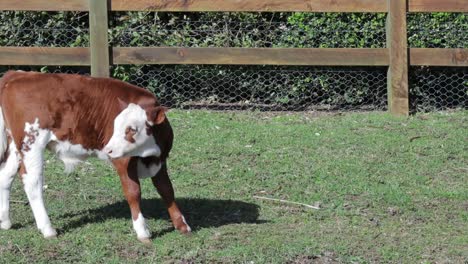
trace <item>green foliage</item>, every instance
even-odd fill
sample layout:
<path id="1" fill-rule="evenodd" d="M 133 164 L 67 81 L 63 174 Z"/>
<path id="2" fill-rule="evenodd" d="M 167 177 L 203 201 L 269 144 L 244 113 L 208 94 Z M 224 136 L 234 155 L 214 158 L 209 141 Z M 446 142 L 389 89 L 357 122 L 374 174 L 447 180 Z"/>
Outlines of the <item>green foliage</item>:
<path id="1" fill-rule="evenodd" d="M 3 21 L 0 25 L 0 46 L 62 46 L 69 47 L 88 46 L 89 41 L 88 28 L 88 17 L 81 12 L 20 12 L 4 11 L 0 13 L 0 21 Z"/>
<path id="2" fill-rule="evenodd" d="M 385 14 L 366 14 L 318 13 L 293 13 L 287 17 L 288 23 L 284 30 L 289 31 L 288 27 L 302 29 L 302 31 L 290 31 L 292 34 L 284 34 L 276 46 L 281 47 L 285 46 L 331 48 L 337 47 L 360 48 L 376 48 L 385 46 Z"/>
<path id="3" fill-rule="evenodd" d="M 419 14 L 413 14 L 409 15 L 408 24 L 408 41 L 410 47 L 421 48 L 468 48 L 468 22 L 468 15 L 463 13 L 421 13 Z"/>
<path id="4" fill-rule="evenodd" d="M 385 47 L 385 26 L 386 14 L 382 13 L 371 14 L 363 13 L 221 13 L 214 12 L 196 13 L 119 12 L 114 12 L 110 24 L 111 42 L 118 46 L 143 46 L 150 43 L 154 46 L 191 46 L 196 47 L 219 46 L 244 47 L 332 47 L 366 48 Z M 82 12 L 20 12 L 2 11 L 0 15 L 0 46 L 88 46 L 88 16 Z M 461 13 L 429 13 L 427 14 L 410 14 L 408 21 L 409 42 L 411 47 L 439 47 L 443 48 L 468 47 L 468 35 L 463 33 L 468 32 L 468 15 Z"/>
<path id="5" fill-rule="evenodd" d="M 337 47 L 360 48 L 370 48 L 385 47 L 385 28 L 386 14 L 382 13 L 371 14 L 363 13 L 214 13 L 166 13 L 144 12 L 116 12 L 111 25 L 113 29 L 111 34 L 116 45 L 143 46 L 150 44 L 154 46 L 187 46 L 198 47 L 219 46 L 242 47 L 315 47 L 330 48 Z M 467 47 L 468 43 L 467 34 L 462 34 L 468 30 L 468 15 L 461 13 L 430 13 L 428 14 L 413 14 L 409 15 L 408 23 L 409 41 L 411 47 L 435 47 L 444 48 Z"/>

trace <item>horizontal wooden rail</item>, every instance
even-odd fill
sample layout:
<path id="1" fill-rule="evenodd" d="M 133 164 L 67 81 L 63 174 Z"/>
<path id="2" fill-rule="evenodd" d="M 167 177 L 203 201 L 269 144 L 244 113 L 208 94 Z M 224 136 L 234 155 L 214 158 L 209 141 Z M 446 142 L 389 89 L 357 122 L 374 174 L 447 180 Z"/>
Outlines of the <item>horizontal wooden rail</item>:
<path id="1" fill-rule="evenodd" d="M 299 48 L 183 48 L 161 47 L 114 47 L 113 52 L 113 64 L 214 64 L 237 65 L 305 65 L 330 66 L 389 66 L 388 50 L 383 48 L 373 49 L 353 49 L 343 48 L 333 49 Z M 74 48 L 60 47 L 0 47 L 0 65 L 53 65 L 86 66 L 90 65 L 90 52 L 89 48 L 78 47 Z M 410 66 L 437 66 L 468 67 L 468 49 L 418 48 L 410 48 L 409 53 Z"/>
<path id="2" fill-rule="evenodd" d="M 113 62 L 116 64 L 221 64 L 240 65 L 244 64 L 251 65 L 303 65 L 346 66 L 387 66 L 389 62 L 387 49 L 351 49 L 343 48 L 339 49 L 291 48 L 183 48 L 161 47 L 116 47 L 114 50 Z M 411 48 L 409 52 L 410 56 L 410 64 L 413 66 L 468 66 L 468 49 L 418 48 Z"/>
<path id="3" fill-rule="evenodd" d="M 299 11 L 308 12 L 387 12 L 387 4 L 386 0 L 188 0 L 112 0 L 111 7 L 112 11 L 124 11 L 128 10 L 137 11 L 147 10 L 164 11 L 190 12 L 209 11 L 226 11 L 249 12 L 274 12 L 272 11 L 285 12 Z"/>
<path id="4" fill-rule="evenodd" d="M 468 12 L 468 0 L 409 0 L 409 12 Z"/>
<path id="5" fill-rule="evenodd" d="M 111 0 L 110 9 L 114 11 L 154 11 L 177 12 L 229 11 L 234 12 L 347 12 L 388 12 L 387 0 L 189 0 Z M 0 0 L 0 10 L 13 11 L 89 11 L 88 0 L 24 0 L 20 1 L 14 0 Z M 408 8 L 410 12 L 468 12 L 468 0 L 409 0 Z"/>
<path id="6" fill-rule="evenodd" d="M 83 48 L 79 47 L 73 48 L 51 47 L 0 47 L 0 65 L 58 65 L 77 66 L 90 65 L 90 55 L 89 48 Z"/>
<path id="7" fill-rule="evenodd" d="M 162 47 L 122 47 L 113 49 L 113 64 L 219 64 L 242 65 L 347 65 L 383 66 L 388 65 L 388 54 L 387 49 L 337 49 L 293 48 L 184 48 Z"/>
<path id="8" fill-rule="evenodd" d="M 468 49 L 455 49 L 433 48 L 411 48 L 410 51 L 410 64 L 413 66 L 468 66 Z"/>
<path id="9" fill-rule="evenodd" d="M 22 0 L 20 1 L 16 0 L 0 0 L 0 10 L 15 11 L 88 11 L 89 9 L 87 0 Z"/>
<path id="10" fill-rule="evenodd" d="M 194 0 L 190 1 L 184 0 L 112 0 L 111 9 L 114 11 L 141 11 L 148 10 L 178 12 L 227 11 L 236 12 L 335 12 L 388 12 L 387 0 L 289 0 L 291 1 L 283 0 Z M 468 12 L 468 0 L 409 0 L 409 12 Z"/>

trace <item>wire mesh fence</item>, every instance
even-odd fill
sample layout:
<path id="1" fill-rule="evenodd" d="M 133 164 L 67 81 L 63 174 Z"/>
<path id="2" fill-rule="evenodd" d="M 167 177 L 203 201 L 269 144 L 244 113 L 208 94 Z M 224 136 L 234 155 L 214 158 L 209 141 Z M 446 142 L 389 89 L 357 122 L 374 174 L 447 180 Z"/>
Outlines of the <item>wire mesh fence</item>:
<path id="1" fill-rule="evenodd" d="M 462 14 L 455 16 L 448 13 L 417 13 L 417 14 L 408 14 L 408 43 L 410 47 L 419 48 L 468 48 L 468 22 L 468 15 Z M 424 24 L 423 21 L 429 21 Z M 436 18 L 437 23 L 434 22 Z"/>
<path id="2" fill-rule="evenodd" d="M 443 110 L 460 108 L 464 109 L 468 108 L 468 68 L 426 67 L 412 67 L 410 70 L 410 101 L 411 109 L 415 112 L 425 112 L 439 110 Z"/>
<path id="3" fill-rule="evenodd" d="M 84 47 L 89 45 L 89 21 L 88 12 L 40 12 L 10 11 L 0 12 L 0 18 L 2 22 L 0 25 L 0 46 L 28 46 L 33 47 L 38 46 L 63 47 Z"/>
<path id="4" fill-rule="evenodd" d="M 228 66 L 176 65 L 156 66 L 146 65 L 138 68 L 118 66 L 114 71 L 115 76 L 151 90 L 158 96 L 163 104 L 173 107 L 184 108 L 205 108 L 221 110 L 230 109 L 289 110 L 295 111 L 310 110 L 382 110 L 386 108 L 386 68 L 299 67 L 249 66 Z"/>
<path id="5" fill-rule="evenodd" d="M 112 76 L 146 88 L 154 92 L 163 103 L 171 107 L 187 108 L 280 110 L 296 111 L 311 110 L 338 111 L 363 110 L 385 110 L 387 102 L 386 67 L 309 67 L 189 65 L 128 65 L 112 67 Z M 230 13 L 218 12 L 196 13 L 130 12 L 110 12 L 109 41 L 114 46 L 226 47 L 357 48 L 385 48 L 385 24 L 386 14 L 287 13 Z M 0 13 L 0 46 L 25 46 L 84 47 L 89 45 L 88 12 L 15 12 L 5 11 Z M 467 68 L 412 67 L 410 78 L 410 103 L 413 111 L 427 111 L 457 108 L 467 108 L 468 84 Z M 410 47 L 459 48 L 468 48 L 468 16 L 461 14 L 436 13 L 432 14 L 408 14 L 408 40 Z M 7 69 L 17 69 L 50 72 L 89 74 L 89 67 L 16 67 L 0 66 L 0 77 Z"/>
<path id="6" fill-rule="evenodd" d="M 358 47 L 375 48 L 385 47 L 385 14 L 315 14 L 314 19 L 308 19 L 307 13 L 204 13 L 197 16 L 185 13 L 174 13 L 140 12 L 116 12 L 111 21 L 111 44 L 115 46 L 168 46 L 201 47 L 286 47 L 356 48 Z M 348 23 L 360 20 L 364 23 Z"/>
<path id="7" fill-rule="evenodd" d="M 47 73 L 62 73 L 71 74 L 90 75 L 90 67 L 72 66 L 1 66 L 0 64 L 0 79 L 7 71 L 12 70 L 32 71 Z"/>

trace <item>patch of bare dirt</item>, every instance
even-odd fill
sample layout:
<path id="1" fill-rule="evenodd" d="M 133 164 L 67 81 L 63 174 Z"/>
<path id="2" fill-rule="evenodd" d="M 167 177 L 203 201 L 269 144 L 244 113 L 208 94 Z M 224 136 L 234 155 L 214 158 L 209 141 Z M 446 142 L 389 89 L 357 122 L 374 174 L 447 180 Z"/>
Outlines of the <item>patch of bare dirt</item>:
<path id="1" fill-rule="evenodd" d="M 323 254 L 317 255 L 312 256 L 302 255 L 297 256 L 293 259 L 287 262 L 289 264 L 331 264 L 340 263 L 338 260 L 337 254 L 333 252 L 324 252 Z"/>

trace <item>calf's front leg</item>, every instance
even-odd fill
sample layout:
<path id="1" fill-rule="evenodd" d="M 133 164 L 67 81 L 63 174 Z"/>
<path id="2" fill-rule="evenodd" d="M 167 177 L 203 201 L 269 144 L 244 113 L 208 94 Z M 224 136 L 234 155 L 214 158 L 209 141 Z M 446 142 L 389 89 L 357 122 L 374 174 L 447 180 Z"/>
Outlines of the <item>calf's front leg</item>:
<path id="1" fill-rule="evenodd" d="M 157 190 L 166 205 L 168 209 L 169 214 L 175 228 L 179 230 L 183 234 L 191 232 L 191 228 L 187 223 L 184 216 L 179 209 L 175 201 L 174 192 L 173 187 L 168 175 L 167 168 L 166 164 L 164 163 L 159 171 L 156 176 L 152 177 L 153 184 Z"/>
<path id="2" fill-rule="evenodd" d="M 134 229 L 137 234 L 137 238 L 144 243 L 149 243 L 151 235 L 147 227 L 145 218 L 143 216 L 140 208 L 141 194 L 140 183 L 137 175 L 136 166 L 132 166 L 135 159 L 127 158 L 121 158 L 123 159 L 114 160 L 113 163 L 119 175 L 124 194 L 130 207 Z"/>

